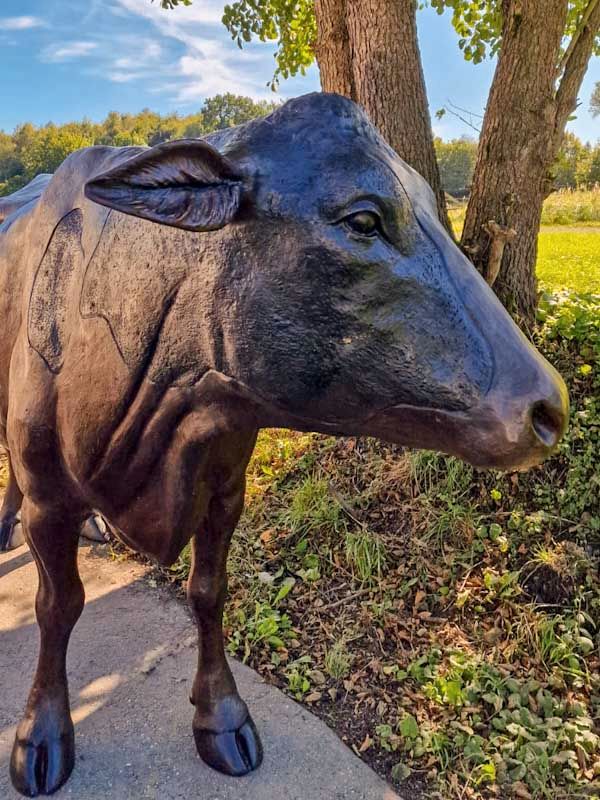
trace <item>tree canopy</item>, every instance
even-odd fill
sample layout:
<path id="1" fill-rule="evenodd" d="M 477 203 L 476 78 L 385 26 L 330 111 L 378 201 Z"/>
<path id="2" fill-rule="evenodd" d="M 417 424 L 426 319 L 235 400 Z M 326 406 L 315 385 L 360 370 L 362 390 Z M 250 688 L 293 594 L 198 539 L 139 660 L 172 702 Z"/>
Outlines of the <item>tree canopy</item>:
<path id="1" fill-rule="evenodd" d="M 437 136 L 434 141 L 436 154 L 438 161 L 442 186 L 444 191 L 455 197 L 464 197 L 468 195 L 474 170 L 478 146 L 476 140 L 463 137 L 446 142 Z"/>
<path id="2" fill-rule="evenodd" d="M 498 51 L 501 43 L 506 0 L 429 0 L 430 5 L 441 15 L 447 8 L 452 14 L 452 24 L 459 37 L 458 43 L 466 59 L 478 64 L 487 56 L 494 56 Z M 569 0 L 565 35 L 567 39 L 566 48 L 568 49 L 569 41 L 580 29 L 584 20 L 598 0 Z M 596 42 L 596 54 L 600 54 L 600 36 Z"/>
<path id="3" fill-rule="evenodd" d="M 313 61 L 316 38 L 316 29 L 313 0 L 237 0 L 224 6 L 223 22 L 240 48 L 254 38 L 264 41 L 277 41 L 274 85 L 281 78 L 292 76 L 299 72 L 303 74 Z M 486 57 L 495 55 L 501 45 L 505 0 L 425 0 L 424 5 L 430 5 L 441 15 L 446 9 L 452 13 L 452 23 L 458 36 L 458 43 L 466 60 L 478 63 Z M 574 38 L 576 38 L 591 10 L 600 0 L 569 0 L 567 20 L 565 28 L 565 55 Z M 191 0 L 162 0 L 163 7 L 172 7 L 179 2 L 189 4 Z M 596 42 L 595 53 L 600 55 L 600 36 Z"/>
<path id="4" fill-rule="evenodd" d="M 12 134 L 0 131 L 0 195 L 5 195 L 20 188 L 38 174 L 53 172 L 70 153 L 82 147 L 98 144 L 113 146 L 154 145 L 175 138 L 200 137 L 212 131 L 240 124 L 272 111 L 278 104 L 264 101 L 256 102 L 247 97 L 226 94 L 207 98 L 199 112 L 186 116 L 164 115 L 145 109 L 137 114 L 123 114 L 112 111 L 100 124 L 86 120 L 58 125 L 50 123 L 39 128 L 28 122 L 18 126 Z M 573 133 L 567 133 L 554 171 L 556 188 L 576 188 L 600 181 L 600 145 L 583 144 Z M 469 193 L 477 152 L 477 141 L 462 137 L 448 142 L 436 137 L 435 146 L 444 191 L 456 197 L 464 197 Z"/>
<path id="5" fill-rule="evenodd" d="M 38 128 L 29 123 L 19 125 L 11 135 L 0 130 L 0 196 L 18 190 L 38 174 L 54 172 L 70 153 L 82 147 L 94 145 L 124 146 L 135 145 L 154 145 L 176 138 L 200 137 L 215 130 L 233 126 L 267 114 L 278 107 L 279 103 L 263 101 L 256 102 L 247 97 L 230 94 L 225 94 L 208 98 L 197 113 L 186 116 L 162 115 L 146 109 L 137 114 L 109 113 L 104 121 L 97 123 L 86 120 L 59 125 L 50 123 Z"/>

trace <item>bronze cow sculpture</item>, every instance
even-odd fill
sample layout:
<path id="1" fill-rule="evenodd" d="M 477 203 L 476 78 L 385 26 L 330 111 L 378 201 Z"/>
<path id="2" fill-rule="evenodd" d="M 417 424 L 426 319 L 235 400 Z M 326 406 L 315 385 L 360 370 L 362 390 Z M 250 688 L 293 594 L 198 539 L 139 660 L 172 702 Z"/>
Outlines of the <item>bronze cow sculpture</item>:
<path id="1" fill-rule="evenodd" d="M 23 528 L 40 573 L 36 608 L 41 634 L 39 662 L 23 720 L 18 727 L 11 763 L 12 784 L 26 796 L 52 793 L 66 781 L 74 765 L 74 732 L 69 707 L 65 661 L 68 639 L 85 602 L 77 567 L 78 530 L 93 509 L 102 514 L 127 544 L 168 566 L 192 539 L 193 563 L 188 592 L 199 630 L 199 660 L 191 698 L 196 710 L 192 726 L 199 755 L 211 766 L 229 775 L 245 775 L 262 761 L 259 737 L 226 663 L 221 630 L 228 546 L 244 502 L 244 473 L 260 428 L 275 426 L 343 435 L 367 435 L 413 447 L 438 449 L 484 467 L 523 468 L 540 462 L 558 444 L 568 417 L 568 398 L 561 378 L 524 338 L 491 291 L 439 224 L 430 187 L 387 146 L 357 105 L 336 95 L 314 94 L 292 100 L 266 118 L 198 140 L 175 141 L 152 148 L 88 148 L 71 155 L 53 176 L 42 176 L 23 194 L 2 200 L 6 218 L 0 229 L 0 313 L 5 325 L 0 344 L 0 440 L 10 454 L 12 475 L 2 512 L 5 545 L 21 500 Z"/>

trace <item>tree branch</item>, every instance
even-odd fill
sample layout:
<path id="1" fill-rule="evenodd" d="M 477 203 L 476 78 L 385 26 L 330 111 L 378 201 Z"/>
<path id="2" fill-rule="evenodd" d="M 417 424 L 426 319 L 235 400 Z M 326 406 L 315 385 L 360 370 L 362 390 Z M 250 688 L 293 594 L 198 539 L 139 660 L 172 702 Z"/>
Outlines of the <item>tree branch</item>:
<path id="1" fill-rule="evenodd" d="M 450 107 L 454 105 L 448 101 L 446 105 L 437 114 L 438 118 L 441 118 L 443 112 L 449 113 L 456 117 L 466 125 L 476 131 L 478 135 L 481 133 L 481 129 L 479 128 L 470 121 L 454 110 L 458 106 Z M 464 113 L 472 113 L 467 111 Z"/>
<path id="2" fill-rule="evenodd" d="M 572 42 L 565 54 L 562 76 L 556 94 L 556 111 L 554 144 L 556 151 L 560 146 L 566 124 L 570 115 L 576 109 L 579 90 L 594 48 L 595 37 L 600 29 L 600 0 L 590 0 L 577 31 L 573 36 Z"/>
<path id="3" fill-rule="evenodd" d="M 489 220 L 486 224 L 482 225 L 483 230 L 487 233 L 490 238 L 490 247 L 484 277 L 489 286 L 493 286 L 499 273 L 505 248 L 508 244 L 516 238 L 517 232 L 513 228 L 503 227 L 493 220 Z"/>
<path id="4" fill-rule="evenodd" d="M 600 4 L 600 0 L 590 0 L 590 1 L 585 9 L 580 22 L 575 32 L 574 32 L 570 42 L 562 57 L 557 69 L 557 78 L 559 78 L 563 72 L 579 40 L 581 35 L 587 24 L 595 8 Z"/>
<path id="5" fill-rule="evenodd" d="M 461 107 L 454 103 L 450 100 L 447 100 L 448 104 L 458 111 L 468 114 L 472 117 L 475 117 L 479 119 L 483 120 L 483 115 Z"/>

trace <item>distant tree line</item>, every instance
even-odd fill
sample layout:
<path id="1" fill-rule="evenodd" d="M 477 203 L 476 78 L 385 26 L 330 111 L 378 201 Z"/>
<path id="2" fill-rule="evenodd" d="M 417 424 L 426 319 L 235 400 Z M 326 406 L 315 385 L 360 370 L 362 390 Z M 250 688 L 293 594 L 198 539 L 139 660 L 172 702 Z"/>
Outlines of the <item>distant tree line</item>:
<path id="1" fill-rule="evenodd" d="M 102 123 L 96 123 L 86 120 L 58 125 L 51 123 L 39 128 L 30 123 L 19 125 L 12 134 L 0 131 L 0 195 L 10 194 L 25 185 L 39 173 L 53 173 L 70 153 L 80 148 L 93 145 L 125 146 L 132 145 L 155 145 L 172 139 L 199 137 L 216 130 L 240 124 L 269 113 L 279 106 L 277 102 L 255 101 L 247 97 L 230 94 L 223 94 L 207 99 L 197 113 L 186 116 L 176 114 L 162 115 L 146 109 L 137 114 L 110 113 Z"/>
<path id="2" fill-rule="evenodd" d="M 8 194 L 19 189 L 38 174 L 55 171 L 69 153 L 82 147 L 98 144 L 111 146 L 148 145 L 152 146 L 171 139 L 200 137 L 212 131 L 236 125 L 269 113 L 279 105 L 275 102 L 254 101 L 250 98 L 231 94 L 223 94 L 207 99 L 197 113 L 186 116 L 174 114 L 162 115 L 146 109 L 137 114 L 110 113 L 102 123 L 94 123 L 87 120 L 60 125 L 50 124 L 40 127 L 27 123 L 18 126 L 12 134 L 0 132 L 0 195 Z M 575 188 L 600 183 L 600 142 L 594 146 L 582 143 L 573 133 L 567 133 L 553 171 L 555 188 Z M 466 197 L 469 193 L 477 155 L 477 143 L 473 138 L 463 137 L 447 141 L 435 138 L 435 147 L 444 192 L 459 198 Z"/>
<path id="3" fill-rule="evenodd" d="M 555 189 L 588 187 L 600 182 L 600 140 L 595 146 L 581 141 L 574 133 L 567 132 L 564 137 L 562 146 L 552 171 Z M 448 194 L 460 198 L 468 196 L 474 172 L 477 155 L 477 143 L 473 138 L 463 137 L 444 142 L 441 138 L 435 138 L 435 146 L 440 172 L 442 186 Z"/>

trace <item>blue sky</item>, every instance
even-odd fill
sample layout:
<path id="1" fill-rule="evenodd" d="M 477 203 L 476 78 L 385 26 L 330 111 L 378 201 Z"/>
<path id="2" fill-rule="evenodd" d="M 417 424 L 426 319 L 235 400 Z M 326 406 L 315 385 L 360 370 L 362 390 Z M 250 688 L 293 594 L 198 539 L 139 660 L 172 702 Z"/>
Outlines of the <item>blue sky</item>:
<path id="1" fill-rule="evenodd" d="M 100 121 L 109 111 L 135 112 L 147 107 L 162 112 L 190 113 L 198 109 L 204 97 L 227 91 L 270 99 L 273 93 L 265 86 L 273 74 L 273 45 L 257 43 L 238 50 L 220 21 L 224 0 L 194 0 L 193 6 L 168 12 L 146 0 L 2 0 L 0 14 L 0 128 L 9 131 L 24 120 L 40 124 L 89 118 Z M 432 113 L 448 101 L 480 113 L 484 105 L 495 65 L 488 61 L 476 66 L 464 62 L 447 14 L 439 18 L 431 9 L 419 12 L 419 32 L 423 61 Z M 583 140 L 600 140 L 600 118 L 593 120 L 587 110 L 594 83 L 600 80 L 600 58 L 593 59 L 580 94 L 582 102 L 577 119 L 569 125 Z M 306 76 L 282 82 L 279 94 L 284 98 L 318 89 L 318 72 L 313 66 Z M 446 138 L 470 133 L 468 126 L 448 114 L 441 122 L 434 120 L 435 132 Z"/>

